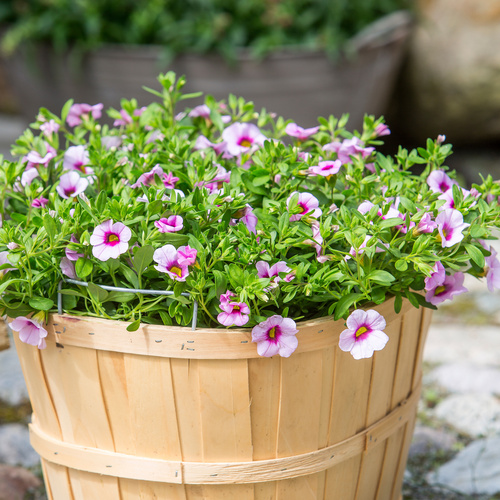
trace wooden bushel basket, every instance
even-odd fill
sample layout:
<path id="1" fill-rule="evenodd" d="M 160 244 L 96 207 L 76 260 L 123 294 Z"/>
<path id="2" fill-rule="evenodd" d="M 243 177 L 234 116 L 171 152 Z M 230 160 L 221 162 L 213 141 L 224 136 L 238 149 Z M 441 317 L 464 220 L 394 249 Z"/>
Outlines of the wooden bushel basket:
<path id="1" fill-rule="evenodd" d="M 345 323 L 327 318 L 298 324 L 299 347 L 290 358 L 259 358 L 249 330 L 197 329 L 143 325 L 137 332 L 126 332 L 127 323 L 54 314 L 48 325 L 47 349 L 40 351 L 15 339 L 34 410 L 30 431 L 33 448 L 40 454 L 49 498 L 57 500 L 133 500 L 139 499 L 206 500 L 302 500 L 399 499 L 421 385 L 422 350 L 431 315 L 429 310 L 416 309 L 404 302 L 402 313 L 395 315 L 392 300 L 376 308 L 387 320 L 388 345 L 370 359 L 357 361 L 337 347 L 339 335 Z"/>

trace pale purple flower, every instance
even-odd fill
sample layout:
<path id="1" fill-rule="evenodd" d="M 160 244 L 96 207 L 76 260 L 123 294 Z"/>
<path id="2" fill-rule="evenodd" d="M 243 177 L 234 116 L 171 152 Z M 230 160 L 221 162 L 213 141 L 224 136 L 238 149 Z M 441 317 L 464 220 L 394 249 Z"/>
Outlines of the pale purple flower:
<path id="1" fill-rule="evenodd" d="M 234 297 L 237 295 L 229 290 L 227 290 L 225 294 L 221 294 L 219 299 L 222 306 L 224 306 L 224 307 L 231 302 L 232 297 Z"/>
<path id="2" fill-rule="evenodd" d="M 252 328 L 252 342 L 257 342 L 257 351 L 260 356 L 270 357 L 277 354 L 283 357 L 289 357 L 296 349 L 298 344 L 296 323 L 290 318 L 284 318 L 280 315 L 273 315 Z"/>
<path id="3" fill-rule="evenodd" d="M 379 123 L 375 128 L 374 133 L 375 137 L 380 137 L 384 136 L 392 134 L 391 133 L 391 132 L 387 125 L 382 123 Z"/>
<path id="4" fill-rule="evenodd" d="M 464 274 L 460 272 L 457 272 L 452 275 L 448 275 L 441 284 L 428 290 L 425 296 L 425 300 L 433 305 L 437 305 L 446 300 L 451 300 L 454 295 L 457 295 L 469 291 L 463 286 L 464 278 Z"/>
<path id="5" fill-rule="evenodd" d="M 56 188 L 57 191 L 62 198 L 68 199 L 73 198 L 84 192 L 88 186 L 89 182 L 86 178 L 81 177 L 77 171 L 73 170 L 61 175 L 59 184 Z"/>
<path id="6" fill-rule="evenodd" d="M 426 277 L 424 281 L 425 281 L 425 290 L 427 291 L 435 289 L 443 284 L 445 280 L 446 276 L 445 268 L 439 261 L 434 264 L 432 273 L 430 277 Z"/>
<path id="7" fill-rule="evenodd" d="M 21 177 L 21 185 L 24 187 L 31 185 L 32 181 L 37 177 L 39 176 L 39 171 L 35 168 L 27 168 L 23 173 Z"/>
<path id="8" fill-rule="evenodd" d="M 290 215 L 290 221 L 297 221 L 301 219 L 304 215 L 309 214 L 309 217 L 317 218 L 321 216 L 322 210 L 318 208 L 319 206 L 319 201 L 315 196 L 310 193 L 298 193 L 298 199 L 297 204 L 300 208 L 302 212 Z M 298 192 L 293 192 L 287 200 L 287 209 L 289 209 L 290 202 L 292 198 Z"/>
<path id="9" fill-rule="evenodd" d="M 361 155 L 362 159 L 371 155 L 375 148 L 371 147 L 364 147 L 364 144 L 357 136 L 350 139 L 346 139 L 341 142 L 336 141 L 323 146 L 323 150 L 336 152 L 338 158 L 343 164 L 352 163 L 352 156 L 356 156 Z"/>
<path id="10" fill-rule="evenodd" d="M 89 154 L 86 148 L 82 144 L 77 146 L 70 146 L 66 151 L 64 155 L 63 162 L 63 170 L 77 170 L 85 174 L 89 174 L 93 173 L 93 169 L 85 166 L 89 164 Z"/>
<path id="11" fill-rule="evenodd" d="M 308 171 L 309 175 L 317 176 L 316 175 L 327 177 L 337 174 L 340 169 L 342 165 L 342 161 L 338 160 L 320 161 L 318 165 L 309 167 Z"/>
<path id="12" fill-rule="evenodd" d="M 41 124 L 40 125 L 40 129 L 45 136 L 49 138 L 53 135 L 51 134 L 57 133 L 60 127 L 60 125 L 53 119 L 50 120 L 45 122 Z"/>
<path id="13" fill-rule="evenodd" d="M 60 265 L 61 271 L 63 274 L 71 279 L 78 279 L 78 276 L 76 275 L 75 266 L 73 262 L 69 259 L 66 257 L 62 257 L 61 260 Z"/>
<path id="14" fill-rule="evenodd" d="M 223 167 L 217 164 L 217 169 L 215 177 L 209 181 L 202 181 L 197 183 L 196 186 L 203 187 L 209 190 L 210 193 L 216 193 L 220 192 L 223 188 L 223 183 L 229 183 L 230 181 L 231 172 L 229 172 Z"/>
<path id="15" fill-rule="evenodd" d="M 238 302 L 229 300 L 230 294 L 235 295 L 228 291 L 220 296 L 220 304 L 219 306 L 222 312 L 218 314 L 217 319 L 223 326 L 243 326 L 249 321 L 250 307 L 244 302 Z"/>
<path id="16" fill-rule="evenodd" d="M 256 234 L 256 228 L 258 220 L 257 216 L 253 213 L 253 209 L 248 203 L 245 207 L 243 216 L 241 217 L 240 221 L 244 223 L 244 224 L 251 233 Z"/>
<path id="17" fill-rule="evenodd" d="M 113 148 L 118 148 L 122 143 L 122 138 L 118 136 L 104 136 L 100 139 L 102 144 L 106 150 L 109 150 Z"/>
<path id="18" fill-rule="evenodd" d="M 46 143 L 45 144 L 47 151 L 43 157 L 38 151 L 30 151 L 23 159 L 23 161 L 27 161 L 27 169 L 33 168 L 37 166 L 37 165 L 41 165 L 46 168 L 51 160 L 57 156 L 57 152 L 53 147 Z"/>
<path id="19" fill-rule="evenodd" d="M 131 185 L 132 188 L 136 188 L 142 185 L 146 186 L 151 185 L 154 181 L 156 175 L 162 179 L 164 178 L 164 172 L 161 166 L 157 164 L 151 170 L 140 175 L 138 179 L 135 183 Z"/>
<path id="20" fill-rule="evenodd" d="M 155 250 L 153 256 L 153 260 L 159 265 L 153 266 L 159 271 L 168 274 L 173 279 L 177 281 L 185 281 L 189 273 L 188 265 L 179 262 L 179 255 L 175 247 L 170 244 L 168 244 Z"/>
<path id="21" fill-rule="evenodd" d="M 10 253 L 6 251 L 2 251 L 1 253 L 0 251 L 0 266 L 8 264 L 12 265 L 12 264 L 8 259 L 8 253 Z M 10 271 L 11 271 L 16 269 L 14 267 L 11 267 L 0 270 L 0 277 L 1 277 L 5 274 Z M 8 246 L 12 244 L 10 242 Z"/>
<path id="22" fill-rule="evenodd" d="M 94 119 L 99 119 L 102 113 L 103 105 L 102 103 L 97 104 L 92 106 L 83 102 L 78 104 L 73 104 L 70 109 L 66 120 L 69 126 L 73 127 L 81 124 L 83 119 L 88 119 L 91 114 Z"/>
<path id="23" fill-rule="evenodd" d="M 485 257 L 485 261 L 486 265 L 485 270 L 488 289 L 492 292 L 496 289 L 500 289 L 500 262 L 497 256 L 497 251 L 492 247 L 481 241 L 483 247 L 492 254 L 489 256 Z"/>
<path id="24" fill-rule="evenodd" d="M 442 246 L 443 248 L 450 247 L 459 242 L 464 238 L 462 231 L 471 225 L 463 222 L 463 216 L 461 212 L 452 208 L 448 208 L 440 212 L 436 219 L 437 224 Z"/>
<path id="25" fill-rule="evenodd" d="M 259 279 L 260 278 L 267 278 L 271 279 L 271 288 L 276 287 L 281 279 L 279 273 L 290 273 L 291 270 L 284 261 L 280 261 L 270 267 L 268 262 L 262 261 L 257 261 L 256 266 Z M 287 274 L 284 279 L 288 282 L 294 278 L 294 273 L 290 274 Z"/>
<path id="26" fill-rule="evenodd" d="M 451 187 L 450 189 L 443 193 L 438 196 L 438 200 L 439 199 L 445 200 L 445 202 L 439 209 L 439 210 L 443 210 L 447 208 L 455 208 L 455 201 L 453 195 L 453 190 Z M 463 196 L 464 199 L 468 197 L 471 193 L 467 190 L 463 188 L 460 188 L 462 192 Z M 476 203 L 477 202 L 473 202 L 471 206 L 475 205 Z"/>
<path id="27" fill-rule="evenodd" d="M 20 245 L 14 242 L 11 242 L 7 244 L 7 248 L 10 250 L 15 250 L 19 248 L 20 246 Z M 1 228 L 1 224 L 0 226 Z"/>
<path id="28" fill-rule="evenodd" d="M 10 324 L 11 329 L 15 332 L 18 332 L 21 341 L 30 345 L 36 346 L 40 349 L 44 349 L 46 345 L 45 337 L 49 334 L 39 321 L 20 316 L 14 319 Z"/>
<path id="29" fill-rule="evenodd" d="M 182 246 L 178 248 L 177 253 L 177 259 L 179 264 L 187 266 L 192 265 L 196 262 L 197 250 L 192 248 L 188 245 L 186 246 Z"/>
<path id="30" fill-rule="evenodd" d="M 104 222 L 95 228 L 90 238 L 90 243 L 93 247 L 92 250 L 93 256 L 102 261 L 106 261 L 111 258 L 115 259 L 127 251 L 129 246 L 128 241 L 132 238 L 131 230 L 121 222 L 114 223 L 111 219 Z"/>
<path id="31" fill-rule="evenodd" d="M 155 227 L 159 230 L 160 233 L 171 233 L 176 232 L 182 230 L 183 226 L 183 217 L 176 215 L 172 215 L 167 218 L 161 218 L 157 221 L 154 222 Z"/>
<path id="32" fill-rule="evenodd" d="M 120 110 L 121 119 L 117 119 L 113 122 L 113 126 L 118 126 L 125 125 L 133 123 L 133 119 L 127 111 L 123 109 Z M 134 110 L 133 115 L 136 117 L 140 117 L 142 114 L 146 109 L 146 107 L 141 107 L 141 108 Z"/>
<path id="33" fill-rule="evenodd" d="M 266 139 L 266 138 L 255 124 L 249 123 L 242 123 L 236 122 L 226 128 L 222 134 L 222 138 L 227 144 L 227 150 L 231 155 L 236 156 L 251 151 L 263 145 Z"/>
<path id="34" fill-rule="evenodd" d="M 432 233 L 437 227 L 437 223 L 433 220 L 432 219 L 432 215 L 428 212 L 426 212 L 422 217 L 417 226 L 415 230 L 418 234 L 425 233 Z"/>
<path id="35" fill-rule="evenodd" d="M 70 260 L 71 261 L 76 261 L 80 258 L 84 257 L 84 254 L 72 249 L 71 249 L 67 246 L 66 245 L 65 252 L 66 258 Z M 73 233 L 70 238 L 70 243 L 79 243 L 79 242 L 75 235 Z"/>
<path id="36" fill-rule="evenodd" d="M 179 178 L 174 176 L 171 171 L 163 175 L 162 181 L 166 188 L 173 189 L 175 188 L 175 184 L 179 181 Z"/>
<path id="37" fill-rule="evenodd" d="M 444 142 L 446 139 L 446 135 L 440 135 L 442 134 L 438 135 L 437 139 L 437 143 L 440 144 L 444 143 Z"/>
<path id="38" fill-rule="evenodd" d="M 320 127 L 319 126 L 305 129 L 299 126 L 295 123 L 288 123 L 285 129 L 285 133 L 289 136 L 297 138 L 300 141 L 305 141 L 311 136 L 318 132 Z"/>
<path id="39" fill-rule="evenodd" d="M 458 183 L 456 181 L 451 179 L 444 170 L 435 170 L 429 174 L 426 181 L 428 185 L 433 192 L 437 192 L 444 193 L 453 187 L 453 185 Z"/>
<path id="40" fill-rule="evenodd" d="M 34 208 L 45 208 L 49 202 L 49 200 L 43 197 L 39 197 L 41 198 L 36 198 L 32 200 L 31 206 Z"/>
<path id="41" fill-rule="evenodd" d="M 205 118 L 209 118 L 210 116 L 210 109 L 206 104 L 202 104 L 202 105 L 195 106 L 188 114 L 189 117 L 194 118 L 200 117 Z"/>
<path id="42" fill-rule="evenodd" d="M 194 150 L 200 150 L 204 149 L 211 148 L 215 151 L 217 155 L 221 154 L 224 156 L 225 153 L 227 153 L 227 144 L 225 141 L 218 143 L 214 143 L 208 140 L 204 135 L 200 135 L 196 140 L 193 147 Z"/>
<path id="43" fill-rule="evenodd" d="M 346 320 L 347 329 L 340 334 L 339 343 L 339 348 L 343 351 L 350 352 L 354 359 L 358 360 L 365 358 L 369 358 L 373 356 L 374 351 L 382 350 L 390 338 L 382 331 L 386 328 L 386 322 L 383 316 L 374 310 L 354 310 Z"/>

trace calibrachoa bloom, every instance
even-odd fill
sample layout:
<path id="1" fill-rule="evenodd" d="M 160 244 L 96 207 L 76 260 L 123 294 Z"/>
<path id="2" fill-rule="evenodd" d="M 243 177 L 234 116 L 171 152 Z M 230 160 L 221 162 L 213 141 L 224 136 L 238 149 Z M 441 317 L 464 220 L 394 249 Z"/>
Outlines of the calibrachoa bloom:
<path id="1" fill-rule="evenodd" d="M 154 251 L 153 260 L 158 264 L 154 268 L 169 275 L 173 279 L 177 281 L 185 281 L 189 273 L 188 264 L 180 262 L 179 254 L 174 246 L 170 244 L 168 244 Z"/>
<path id="2" fill-rule="evenodd" d="M 155 165 L 151 170 L 145 173 L 141 174 L 135 183 L 130 187 L 136 188 L 142 185 L 146 186 L 151 185 L 154 181 L 156 174 L 162 180 L 165 174 L 163 170 L 160 165 Z"/>
<path id="3" fill-rule="evenodd" d="M 289 123 L 285 128 L 285 133 L 289 136 L 297 138 L 300 141 L 305 141 L 311 136 L 318 132 L 320 127 L 319 126 L 305 129 L 299 126 L 295 123 Z"/>
<path id="4" fill-rule="evenodd" d="M 337 174 L 339 171 L 342 165 L 341 161 L 337 159 L 337 160 L 324 161 L 320 161 L 318 165 L 309 167 L 308 171 L 309 175 L 318 175 L 326 177 Z"/>
<path id="5" fill-rule="evenodd" d="M 431 214 L 427 211 L 422 217 L 417 226 L 413 231 L 414 235 L 425 233 L 431 233 L 437 228 L 437 224 L 432 218 Z"/>
<path id="6" fill-rule="evenodd" d="M 435 192 L 443 193 L 447 191 L 452 188 L 454 184 L 458 183 L 454 180 L 453 180 L 442 170 L 436 170 L 431 172 L 427 178 L 427 183 L 431 190 Z"/>
<path id="7" fill-rule="evenodd" d="M 316 218 L 320 217 L 323 211 L 317 207 L 319 207 L 319 201 L 315 196 L 310 193 L 298 193 L 297 205 L 301 208 L 301 212 L 290 216 L 290 221 L 297 221 L 301 219 L 305 214 L 309 213 L 309 216 Z M 293 196 L 297 194 L 296 191 L 289 196 L 287 200 L 287 209 L 291 208 L 290 207 L 290 202 Z"/>
<path id="8" fill-rule="evenodd" d="M 289 357 L 296 349 L 298 345 L 296 322 L 289 318 L 284 318 L 279 315 L 273 315 L 252 328 L 252 342 L 257 342 L 257 351 L 260 356 L 270 357 L 278 354 L 283 357 Z"/>
<path id="9" fill-rule="evenodd" d="M 462 231 L 471 225 L 463 222 L 463 216 L 461 212 L 452 208 L 448 208 L 440 212 L 436 219 L 437 226 L 441 240 L 442 248 L 450 247 L 461 241 L 464 237 Z"/>
<path id="10" fill-rule="evenodd" d="M 424 281 L 425 283 L 425 291 L 435 290 L 439 286 L 440 286 L 444 283 L 446 276 L 445 269 L 441 262 L 436 262 L 433 268 L 433 272 L 430 277 L 426 277 Z"/>
<path id="11" fill-rule="evenodd" d="M 89 154 L 86 148 L 82 144 L 77 146 L 72 146 L 67 149 L 64 155 L 63 162 L 63 169 L 68 170 L 78 170 L 83 173 L 88 174 L 94 173 L 92 168 L 86 166 L 89 162 Z"/>
<path id="12" fill-rule="evenodd" d="M 43 197 L 39 197 L 41 198 L 36 198 L 32 200 L 31 206 L 34 208 L 42 208 L 46 207 L 49 201 L 49 200 Z"/>
<path id="13" fill-rule="evenodd" d="M 34 168 L 38 165 L 45 167 L 47 167 L 49 163 L 56 155 L 56 150 L 51 146 L 46 144 L 47 152 L 43 157 L 38 151 L 32 151 L 27 154 L 23 159 L 23 161 L 27 161 L 27 169 Z"/>
<path id="14" fill-rule="evenodd" d="M 129 246 L 128 242 L 131 237 L 131 230 L 121 222 L 113 223 L 113 220 L 108 220 L 95 228 L 93 233 L 90 238 L 90 243 L 93 247 L 92 252 L 95 257 L 102 261 L 106 261 L 111 258 L 115 259 L 127 251 Z"/>
<path id="15" fill-rule="evenodd" d="M 39 321 L 21 316 L 14 319 L 10 324 L 10 326 L 13 331 L 18 332 L 20 340 L 25 343 L 36 346 L 40 349 L 46 348 L 46 343 L 45 338 L 48 332 Z"/>
<path id="16" fill-rule="evenodd" d="M 76 274 L 75 267 L 73 261 L 66 257 L 62 257 L 61 260 L 60 264 L 61 272 L 65 275 L 71 279 L 76 279 L 78 278 Z"/>
<path id="17" fill-rule="evenodd" d="M 70 171 L 60 176 L 60 184 L 55 188 L 61 197 L 66 199 L 73 198 L 84 192 L 88 186 L 89 182 L 86 178 L 81 177 L 77 171 Z"/>
<path id="18" fill-rule="evenodd" d="M 40 129 L 46 137 L 51 138 L 53 133 L 57 133 L 60 127 L 61 126 L 57 123 L 56 123 L 54 119 L 45 122 L 40 125 Z"/>
<path id="19" fill-rule="evenodd" d="M 262 146 L 266 138 L 255 124 L 249 123 L 240 123 L 236 122 L 229 126 L 223 131 L 222 136 L 223 141 L 227 143 L 227 151 L 234 156 L 238 156 L 241 154 L 252 150 L 256 147 Z"/>
<path id="20" fill-rule="evenodd" d="M 469 291 L 463 286 L 464 276 L 462 272 L 457 272 L 452 275 L 447 275 L 442 283 L 428 290 L 427 294 L 425 296 L 425 300 L 433 305 L 437 305 L 446 300 L 451 300 L 454 295 L 457 295 Z"/>
<path id="21" fill-rule="evenodd" d="M 167 218 L 161 218 L 157 221 L 154 222 L 155 227 L 159 230 L 160 233 L 169 233 L 176 232 L 182 230 L 183 226 L 183 217 L 176 215 L 172 215 Z"/>
<path id="22" fill-rule="evenodd" d="M 340 349 L 346 352 L 350 352 L 353 357 L 357 360 L 365 358 L 369 358 L 373 356 L 374 351 L 378 351 L 383 349 L 390 338 L 383 332 L 386 326 L 386 322 L 383 316 L 374 310 L 354 310 L 346 320 L 347 329 L 340 334 L 339 343 Z"/>
<path id="23" fill-rule="evenodd" d="M 84 257 L 84 254 L 76 251 L 67 247 L 65 249 L 65 257 L 71 261 L 77 261 L 79 258 Z M 79 242 L 75 235 L 73 233 L 70 238 L 70 242 L 73 243 L 79 243 Z"/>
<path id="24" fill-rule="evenodd" d="M 338 158 L 343 164 L 352 163 L 352 156 L 361 155 L 362 159 L 367 157 L 376 149 L 372 147 L 365 147 L 362 141 L 356 137 L 345 140 L 341 142 L 335 141 L 324 146 L 323 149 L 326 151 L 332 151 L 336 153 Z"/>
<path id="25" fill-rule="evenodd" d="M 217 319 L 223 326 L 244 326 L 249 320 L 250 309 L 245 302 L 241 302 L 231 301 L 228 294 L 230 293 L 234 296 L 230 290 L 220 296 L 220 303 L 219 307 L 223 310 L 218 314 Z"/>
<path id="26" fill-rule="evenodd" d="M 187 266 L 192 265 L 196 262 L 197 250 L 188 246 L 182 246 L 178 248 L 177 253 L 177 259 L 179 264 Z"/>
<path id="27" fill-rule="evenodd" d="M 97 104 L 92 106 L 88 104 L 84 103 L 78 103 L 72 105 L 70 109 L 66 120 L 69 126 L 73 127 L 81 124 L 83 119 L 88 119 L 91 114 L 94 119 L 98 119 L 101 117 L 103 105 L 102 103 Z"/>

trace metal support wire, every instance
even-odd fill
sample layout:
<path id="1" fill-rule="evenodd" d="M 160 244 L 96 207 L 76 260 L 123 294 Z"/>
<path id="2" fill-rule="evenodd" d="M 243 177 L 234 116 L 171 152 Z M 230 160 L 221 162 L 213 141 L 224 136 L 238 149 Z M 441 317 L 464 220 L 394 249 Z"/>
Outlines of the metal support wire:
<path id="1" fill-rule="evenodd" d="M 174 291 L 155 290 L 133 289 L 131 288 L 117 287 L 105 285 L 96 285 L 105 290 L 112 291 L 135 293 L 138 293 L 146 295 L 174 295 Z M 71 279 L 60 280 L 58 287 L 58 298 L 57 302 L 58 308 L 58 313 L 62 315 L 62 296 L 61 292 L 63 283 L 69 283 L 87 287 L 90 283 Z M 192 332 L 196 330 L 197 323 L 198 303 L 195 299 L 193 302 L 193 317 L 191 326 Z M 185 292 L 180 294 L 183 296 L 191 297 L 190 293 Z"/>

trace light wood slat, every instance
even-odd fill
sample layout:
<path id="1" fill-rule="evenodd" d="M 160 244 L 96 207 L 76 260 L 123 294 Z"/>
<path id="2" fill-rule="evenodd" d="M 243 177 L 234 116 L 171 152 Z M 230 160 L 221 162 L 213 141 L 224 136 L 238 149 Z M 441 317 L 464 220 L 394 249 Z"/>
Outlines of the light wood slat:
<path id="1" fill-rule="evenodd" d="M 422 311 L 419 340 L 414 366 L 413 379 L 412 384 L 412 388 L 418 386 L 420 383 L 422 378 L 423 360 L 423 355 L 425 344 L 427 337 L 429 328 L 432 320 L 433 310 L 427 308 L 423 308 Z"/>
<path id="2" fill-rule="evenodd" d="M 249 367 L 250 405 L 253 446 L 253 460 L 260 460 L 277 457 L 277 425 L 279 412 L 280 398 L 280 379 L 281 375 L 280 368 L 281 359 L 277 356 L 272 358 L 265 358 L 251 359 L 247 362 Z"/>
<path id="3" fill-rule="evenodd" d="M 162 500 L 187 500 L 184 485 L 155 482 L 149 482 L 126 479 L 122 478 L 120 481 L 120 489 L 121 495 L 119 500 L 151 500 L 155 499 Z"/>
<path id="4" fill-rule="evenodd" d="M 62 499 L 73 500 L 74 498 L 69 479 L 68 471 L 67 468 L 44 460 L 42 460 L 42 468 L 45 481 L 47 495 L 49 500 L 57 500 Z"/>
<path id="5" fill-rule="evenodd" d="M 391 500 L 394 498 L 391 495 L 395 488 L 395 482 L 394 471 L 396 471 L 401 457 L 401 449 L 404 436 L 404 429 L 399 428 L 396 432 L 393 432 L 387 440 L 386 445 L 386 450 L 381 473 L 380 481 L 375 499 L 380 500 Z M 398 497 L 401 493 L 400 491 L 397 493 Z"/>
<path id="6" fill-rule="evenodd" d="M 230 358 L 235 359 L 258 358 L 255 344 L 251 342 L 251 329 L 206 329 L 194 331 L 187 327 L 168 327 L 168 334 L 164 326 L 154 325 L 142 325 L 136 332 L 129 332 L 125 329 L 129 323 L 81 316 L 59 315 L 55 314 L 50 316 L 47 327 L 48 339 L 52 339 L 62 345 L 70 345 L 95 349 L 174 358 L 191 359 L 219 359 Z M 344 328 L 342 322 L 336 322 L 330 317 L 297 323 L 299 344 L 295 353 L 314 351 L 325 347 L 338 345 L 338 336 Z M 393 305 L 394 300 L 392 299 L 375 308 L 389 321 L 395 316 Z M 406 310 L 410 306 L 406 300 L 402 309 Z M 71 335 L 65 334 L 71 330 Z"/>

